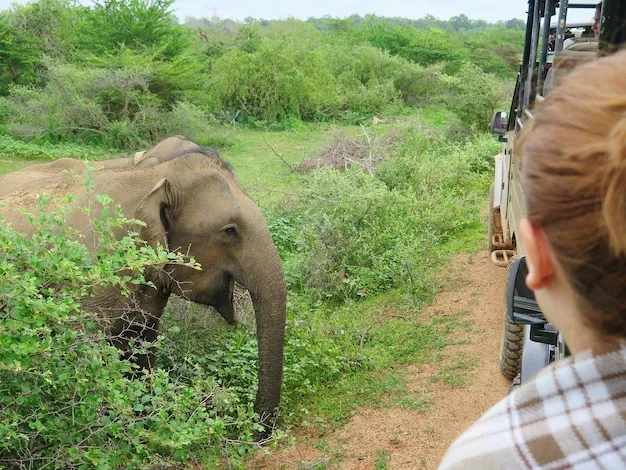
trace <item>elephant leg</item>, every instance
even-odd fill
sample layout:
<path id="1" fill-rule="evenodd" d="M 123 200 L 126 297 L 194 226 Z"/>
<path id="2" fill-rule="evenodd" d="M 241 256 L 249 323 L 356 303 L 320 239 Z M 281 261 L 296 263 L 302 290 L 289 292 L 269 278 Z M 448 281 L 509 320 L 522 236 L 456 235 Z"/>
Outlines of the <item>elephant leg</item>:
<path id="1" fill-rule="evenodd" d="M 158 336 L 159 316 L 154 315 L 144 312 L 132 312 L 132 314 L 125 314 L 117 321 L 110 333 L 110 343 L 123 352 L 121 358 L 125 360 L 129 360 L 138 366 L 138 372 L 145 370 L 150 370 L 154 367 L 155 361 L 155 349 L 153 345 Z"/>

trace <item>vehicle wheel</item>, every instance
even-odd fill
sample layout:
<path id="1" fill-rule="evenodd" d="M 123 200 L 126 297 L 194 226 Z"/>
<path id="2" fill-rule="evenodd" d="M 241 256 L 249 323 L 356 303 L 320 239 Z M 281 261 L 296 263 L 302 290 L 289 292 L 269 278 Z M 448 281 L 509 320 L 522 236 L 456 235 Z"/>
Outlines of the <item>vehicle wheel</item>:
<path id="1" fill-rule="evenodd" d="M 504 315 L 504 330 L 503 339 L 501 347 L 500 368 L 502 374 L 508 379 L 512 380 L 520 373 L 523 347 L 524 333 L 523 326 L 512 323 L 505 310 Z"/>
<path id="2" fill-rule="evenodd" d="M 492 183 L 490 187 L 489 195 L 488 210 L 488 231 L 487 235 L 488 239 L 488 247 L 489 253 L 492 253 L 496 248 L 493 243 L 493 235 L 495 234 L 494 215 L 493 211 L 494 195 L 494 184 Z"/>
<path id="3" fill-rule="evenodd" d="M 524 329 L 522 325 L 515 324 L 510 318 L 506 310 L 506 305 L 507 293 L 505 292 L 505 301 L 503 333 L 503 337 L 501 346 L 500 365 L 501 373 L 507 378 L 513 380 L 521 371 L 521 366 L 524 338 Z M 513 257 L 510 261 L 507 270 L 507 287 L 511 274 L 511 266 L 517 257 Z"/>

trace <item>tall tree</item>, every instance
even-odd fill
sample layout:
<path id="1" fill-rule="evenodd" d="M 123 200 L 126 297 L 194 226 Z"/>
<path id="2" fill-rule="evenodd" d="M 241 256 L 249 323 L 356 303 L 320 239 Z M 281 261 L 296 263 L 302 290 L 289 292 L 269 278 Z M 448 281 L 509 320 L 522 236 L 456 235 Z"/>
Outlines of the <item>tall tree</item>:
<path id="1" fill-rule="evenodd" d="M 105 0 L 96 2 L 94 8 L 90 11 L 88 25 L 89 30 L 85 35 L 88 42 L 84 44 L 85 48 L 94 50 L 96 54 L 117 49 L 123 45 L 132 49 L 141 50 L 159 51 L 162 56 L 170 58 L 180 54 L 186 46 L 188 37 L 182 27 L 177 24 L 177 20 L 171 11 L 174 0 Z"/>
<path id="2" fill-rule="evenodd" d="M 11 26 L 7 20 L 5 15 L 0 16 L 0 94 L 6 94 L 8 89 L 8 84 L 28 84 L 36 80 L 35 68 L 42 58 L 43 52 L 43 44 L 38 38 L 31 36 L 19 29 Z"/>

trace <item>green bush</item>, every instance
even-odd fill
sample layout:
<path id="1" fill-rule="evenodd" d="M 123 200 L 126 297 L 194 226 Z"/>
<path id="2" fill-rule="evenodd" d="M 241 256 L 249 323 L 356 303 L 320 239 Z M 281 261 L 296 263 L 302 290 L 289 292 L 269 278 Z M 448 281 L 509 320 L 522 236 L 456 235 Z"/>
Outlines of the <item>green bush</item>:
<path id="1" fill-rule="evenodd" d="M 149 71 L 142 68 L 119 70 L 108 70 L 50 63 L 47 69 L 46 86 L 42 90 L 19 86 L 11 86 L 7 100 L 14 111 L 8 126 L 12 134 L 24 138 L 48 138 L 56 141 L 73 137 L 85 141 L 97 141 L 102 139 L 111 121 L 129 121 L 141 107 L 146 95 L 142 93 L 149 79 Z"/>
<path id="2" fill-rule="evenodd" d="M 439 247 L 457 234 L 481 223 L 480 209 L 484 198 L 484 185 L 491 169 L 493 156 L 497 151 L 497 143 L 489 136 L 475 138 L 466 143 L 447 141 L 445 135 L 438 132 L 416 131 L 414 123 L 405 127 L 398 138 L 400 142 L 373 175 L 357 171 L 346 173 L 330 170 L 319 170 L 307 177 L 306 190 L 301 199 L 276 208 L 276 214 L 269 217 L 271 229 L 285 263 L 288 285 L 293 292 L 311 292 L 321 299 L 341 301 L 375 295 L 397 287 L 420 297 L 428 294 L 432 287 L 428 283 L 433 269 L 439 265 Z"/>
<path id="3" fill-rule="evenodd" d="M 213 100 L 213 109 L 235 109 L 242 118 L 251 117 L 266 121 L 282 120 L 291 117 L 308 120 L 324 117 L 337 101 L 334 79 L 327 68 L 320 50 L 308 46 L 307 41 L 295 41 L 291 39 L 264 38 L 261 42 L 257 50 L 250 53 L 232 49 L 214 62 L 212 66 L 210 95 Z"/>
<path id="4" fill-rule="evenodd" d="M 191 37 L 187 30 L 177 24 L 171 14 L 171 7 L 175 0 L 108 0 L 106 1 L 96 1 L 94 6 L 83 13 L 85 21 L 80 32 L 81 45 L 84 49 L 101 54 L 113 51 L 121 47 L 129 47 L 136 50 L 155 52 L 165 58 L 175 57 L 185 50 Z"/>
<path id="5" fill-rule="evenodd" d="M 500 25 L 492 28 L 465 32 L 459 35 L 465 47 L 470 51 L 469 60 L 486 72 L 495 74 L 500 77 L 514 78 L 520 64 L 522 56 L 525 28 L 517 30 Z"/>
<path id="6" fill-rule="evenodd" d="M 184 380 L 175 372 L 157 369 L 133 380 L 128 378 L 131 367 L 108 342 L 98 326 L 97 318 L 82 310 L 81 301 L 98 289 L 109 287 L 125 290 L 128 283 L 144 283 L 143 272 L 146 267 L 184 260 L 147 247 L 133 233 L 116 242 L 112 229 L 130 224 L 106 197 L 94 196 L 90 208 L 113 216 L 92 224 L 98 250 L 90 254 L 65 223 L 65 208 L 54 208 L 44 196 L 40 201 L 41 214 L 32 216 L 35 233 L 30 237 L 16 232 L 4 223 L 0 223 L 0 379 L 3 391 L 0 400 L 0 451 L 2 466 L 37 468 L 150 468 L 194 462 L 206 467 L 214 467 L 226 454 L 234 465 L 248 451 L 246 446 L 234 447 L 232 439 L 251 440 L 256 420 L 251 403 L 238 400 L 235 392 L 221 386 L 215 374 L 195 363 Z"/>
<path id="7" fill-rule="evenodd" d="M 43 45 L 41 41 L 26 34 L 21 29 L 12 27 L 8 22 L 5 17 L 0 16 L 0 95 L 3 95 L 10 84 L 28 84 L 36 82 L 36 67 L 39 63 L 43 55 L 42 48 Z"/>
<path id="8" fill-rule="evenodd" d="M 47 84 L 43 89 L 23 86 L 12 86 L 9 90 L 9 96 L 3 99 L 2 105 L 8 117 L 7 130 L 11 135 L 24 139 L 44 139 L 53 141 L 72 140 L 84 143 L 100 143 L 111 148 L 128 149 L 139 149 L 169 134 L 176 133 L 187 135 L 191 138 L 202 135 L 208 125 L 205 112 L 195 105 L 183 101 L 172 103 L 171 107 L 150 89 L 154 75 L 150 64 L 137 63 L 127 68 L 87 68 L 64 64 L 49 63 L 46 76 Z"/>
<path id="9" fill-rule="evenodd" d="M 0 134 L 0 157 L 15 160 L 53 160 L 67 157 L 91 160 L 97 160 L 105 158 L 111 158 L 118 155 L 115 151 L 100 147 L 90 147 L 68 143 L 61 143 L 55 144 L 48 142 L 30 143 Z"/>
<path id="10" fill-rule="evenodd" d="M 421 67 L 416 65 L 406 68 L 399 73 L 395 80 L 395 87 L 400 93 L 405 104 L 412 105 L 420 105 L 440 103 L 447 89 L 445 80 L 443 74 L 444 64 L 437 64 L 426 67 Z"/>
<path id="11" fill-rule="evenodd" d="M 167 339 L 162 346 L 162 352 L 159 356 L 159 366 L 186 380 L 195 380 L 198 367 L 217 378 L 222 388 L 228 391 L 230 404 L 234 409 L 253 403 L 256 397 L 258 349 L 256 335 L 242 327 L 234 329 L 220 327 L 220 320 L 211 322 L 204 313 L 197 312 L 185 317 L 171 310 L 164 318 L 163 328 L 167 333 Z M 316 324 L 305 315 L 304 308 L 290 312 L 286 327 L 285 356 L 280 414 L 284 416 L 297 415 L 296 404 L 303 406 L 304 397 L 318 393 L 333 380 L 351 368 L 344 360 L 346 353 Z M 194 310 L 194 305 L 188 305 L 188 310 Z"/>
<path id="12" fill-rule="evenodd" d="M 423 221 L 414 210 L 419 203 L 415 196 L 409 192 L 391 191 L 382 182 L 364 173 L 355 174 L 349 179 L 333 170 L 323 170 L 316 173 L 308 182 L 317 202 L 309 201 L 306 208 L 301 208 L 307 215 L 307 227 L 303 231 L 300 243 L 302 247 L 307 247 L 307 258 L 300 271 L 293 273 L 304 278 L 304 284 L 316 291 L 319 297 L 339 300 L 377 294 L 399 286 L 413 274 L 413 260 L 417 260 L 418 253 L 428 252 L 436 242 L 434 234 L 425 232 Z M 425 261 L 426 266 L 431 259 L 422 258 L 419 262 Z"/>
<path id="13" fill-rule="evenodd" d="M 166 115 L 164 121 L 164 131 L 165 135 L 180 134 L 184 135 L 194 141 L 201 141 L 208 128 L 208 122 L 206 114 L 202 109 L 190 103 L 184 102 L 177 102 Z"/>
<path id="14" fill-rule="evenodd" d="M 96 2 L 92 7 L 77 6 L 66 0 L 38 0 L 24 7 L 17 5 L 0 15 L 0 83 L 0 96 L 7 95 L 12 107 L 9 122 L 0 128 L 0 132 L 28 139 L 71 140 L 130 148 L 159 139 L 171 126 L 167 121 L 179 121 L 174 127 L 181 128 L 178 103 L 187 103 L 230 124 L 238 121 L 265 128 L 293 128 L 295 120 L 316 121 L 343 120 L 349 123 L 361 123 L 376 115 L 398 112 L 400 106 L 434 104 L 459 99 L 460 116 L 468 127 L 484 120 L 464 102 L 480 98 L 477 108 L 486 109 L 491 102 L 492 89 L 501 87 L 489 73 L 511 78 L 516 71 L 523 33 L 515 29 L 474 21 L 461 15 L 445 22 L 427 18 L 419 21 L 355 16 L 342 22 L 327 19 L 260 21 L 248 19 L 245 24 L 216 19 L 193 19 L 185 26 L 177 24 L 171 13 L 172 0 L 140 0 Z M 199 135 L 198 112 L 186 110 L 193 115 L 187 134 Z M 470 62 L 479 76 L 472 80 L 464 63 Z"/>
<path id="15" fill-rule="evenodd" d="M 447 98 L 447 106 L 459 116 L 464 124 L 482 131 L 488 130 L 493 113 L 509 101 L 512 93 L 506 83 L 498 79 L 494 75 L 483 72 L 479 67 L 466 61 L 455 76 L 446 76 L 446 81 L 449 88 L 449 94 Z"/>
<path id="16" fill-rule="evenodd" d="M 336 79 L 339 96 L 338 108 L 335 112 L 338 117 L 347 117 L 348 121 L 365 119 L 383 111 L 391 105 L 400 103 L 399 94 L 394 85 L 394 80 L 402 70 L 411 67 L 409 63 L 400 58 L 394 57 L 383 51 L 371 46 L 353 46 L 344 42 L 336 42 L 324 48 L 325 62 Z"/>
<path id="17" fill-rule="evenodd" d="M 362 27 L 355 30 L 353 34 L 357 40 L 364 41 L 381 49 L 421 65 L 427 66 L 440 62 L 446 62 L 454 64 L 464 59 L 468 52 L 456 42 L 451 33 L 437 28 L 430 28 L 426 30 L 420 30 L 406 26 L 397 26 L 381 19 L 371 19 Z"/>

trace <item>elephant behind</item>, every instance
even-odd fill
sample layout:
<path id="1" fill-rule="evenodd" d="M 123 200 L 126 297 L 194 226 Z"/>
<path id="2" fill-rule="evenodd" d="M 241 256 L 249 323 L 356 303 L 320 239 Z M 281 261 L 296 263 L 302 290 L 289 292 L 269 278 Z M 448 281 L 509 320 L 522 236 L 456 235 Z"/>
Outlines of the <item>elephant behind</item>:
<path id="1" fill-rule="evenodd" d="M 255 408 L 262 416 L 272 413 L 279 403 L 282 378 L 286 299 L 285 280 L 280 260 L 264 218 L 254 203 L 244 192 L 231 167 L 209 149 L 189 152 L 167 162 L 145 169 L 106 169 L 93 173 L 95 194 L 107 194 L 120 204 L 126 217 L 143 220 L 147 225 L 140 230 L 140 237 L 153 246 L 159 243 L 170 251 L 181 250 L 193 257 L 203 266 L 201 271 L 177 265 L 146 272 L 146 278 L 152 281 L 155 287 L 136 286 L 130 299 L 123 296 L 116 290 L 103 291 L 87 301 L 85 307 L 103 316 L 107 335 L 114 338 L 114 344 L 124 350 L 132 337 L 152 342 L 156 339 L 160 319 L 171 293 L 198 303 L 215 307 L 228 323 L 234 323 L 233 289 L 236 281 L 249 290 L 255 311 L 259 357 L 259 383 Z M 35 190 L 28 192 L 22 190 L 0 198 L 0 214 L 19 231 L 30 233 L 32 229 L 19 207 L 34 207 L 34 193 L 45 192 L 55 197 L 70 192 L 74 195 L 76 207 L 86 206 L 89 196 L 85 188 L 69 175 L 63 174 L 42 180 Z M 74 209 L 66 218 L 68 225 L 88 234 L 90 222 L 82 211 Z M 138 358 L 138 362 L 145 367 L 152 366 L 153 358 L 150 354 Z M 94 249 L 94 241 L 87 236 L 83 241 L 89 249 Z M 115 236 L 121 237 L 126 233 L 120 228 Z"/>
<path id="2" fill-rule="evenodd" d="M 90 164 L 97 169 L 110 170 L 122 170 L 148 168 L 170 160 L 183 153 L 200 148 L 197 144 L 183 136 L 175 135 L 162 140 L 148 151 L 134 153 L 134 157 L 95 161 Z M 68 158 L 61 158 L 49 163 L 30 165 L 15 172 L 0 177 L 0 197 L 5 196 L 28 185 L 39 185 L 45 179 L 57 176 L 67 170 L 72 170 L 80 174 L 86 168 L 83 160 Z"/>

